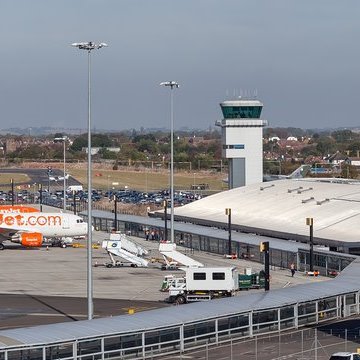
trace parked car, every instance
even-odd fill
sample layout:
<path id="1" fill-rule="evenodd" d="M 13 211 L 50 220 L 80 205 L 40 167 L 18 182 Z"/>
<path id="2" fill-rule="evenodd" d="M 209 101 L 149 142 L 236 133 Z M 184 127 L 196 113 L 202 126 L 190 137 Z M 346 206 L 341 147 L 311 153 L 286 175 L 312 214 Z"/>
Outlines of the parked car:
<path id="1" fill-rule="evenodd" d="M 332 354 L 329 360 L 360 360 L 360 353 L 342 352 L 338 352 L 336 353 Z"/>

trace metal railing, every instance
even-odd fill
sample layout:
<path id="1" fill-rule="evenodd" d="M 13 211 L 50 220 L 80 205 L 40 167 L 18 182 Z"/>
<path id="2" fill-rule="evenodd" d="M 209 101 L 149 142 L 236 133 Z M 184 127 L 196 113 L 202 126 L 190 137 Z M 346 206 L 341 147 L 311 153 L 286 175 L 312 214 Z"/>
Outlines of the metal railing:
<path id="1" fill-rule="evenodd" d="M 359 292 L 334 296 L 329 298 L 292 305 L 285 308 L 266 309 L 218 317 L 190 323 L 185 323 L 175 326 L 164 327 L 160 329 L 143 329 L 130 333 L 111 334 L 71 341 L 66 341 L 33 346 L 24 346 L 16 345 L 0 350 L 0 360 L 56 360 L 79 359 L 83 360 L 108 359 L 147 359 L 159 357 L 163 358 L 167 354 L 180 354 L 197 351 L 202 353 L 211 346 L 229 346 L 229 342 L 233 345 L 242 347 L 245 343 L 256 344 L 255 348 L 260 349 L 265 339 L 279 339 L 278 347 L 281 348 L 281 341 L 290 336 L 289 330 L 294 330 L 300 327 L 309 326 L 359 313 L 359 303 L 354 303 L 343 306 L 347 299 L 359 300 Z M 299 355 L 303 356 L 313 348 L 313 343 L 310 348 L 305 332 L 298 331 L 290 334 L 301 334 L 301 339 L 296 350 L 290 349 L 294 353 L 289 355 L 289 349 L 279 350 L 276 358 Z M 343 341 L 335 341 L 335 343 L 343 345 Z M 272 358 L 260 356 L 262 360 Z M 324 308 L 324 303 L 332 305 Z M 327 346 L 334 347 L 326 342 Z M 347 339 L 350 334 L 345 334 Z M 269 342 L 274 346 L 274 341 Z"/>

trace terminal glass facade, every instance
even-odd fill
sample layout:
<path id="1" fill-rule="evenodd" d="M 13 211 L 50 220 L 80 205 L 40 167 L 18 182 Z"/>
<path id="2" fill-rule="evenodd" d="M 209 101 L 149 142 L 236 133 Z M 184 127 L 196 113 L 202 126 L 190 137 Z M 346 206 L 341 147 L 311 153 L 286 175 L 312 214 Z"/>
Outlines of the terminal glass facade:
<path id="1" fill-rule="evenodd" d="M 198 234 L 175 230 L 175 244 L 186 247 L 185 253 L 192 253 L 195 251 L 203 251 L 218 254 L 228 254 L 229 250 L 229 246 L 228 239 L 217 238 Z M 298 249 L 298 253 L 279 249 L 270 249 L 270 265 L 288 269 L 290 268 L 290 264 L 294 263 L 298 271 L 308 271 L 310 266 L 310 254 L 309 250 Z M 319 253 L 314 250 L 314 265 L 318 271 L 323 275 L 330 275 L 340 272 L 352 262 L 354 258 L 350 258 L 345 254 Z M 128 235 L 139 237 L 145 237 L 145 230 L 151 230 L 156 234 L 156 238 L 151 240 L 161 241 L 170 237 L 170 228 L 166 237 L 165 230 L 163 225 L 151 226 L 145 223 L 144 224 L 118 219 L 117 224 L 117 230 Z M 264 263 L 263 254 L 259 250 L 259 245 L 250 244 L 234 240 L 231 243 L 232 252 L 238 256 L 236 257 Z M 95 229 L 110 232 L 114 227 L 114 220 L 110 217 L 93 217 L 93 224 Z"/>

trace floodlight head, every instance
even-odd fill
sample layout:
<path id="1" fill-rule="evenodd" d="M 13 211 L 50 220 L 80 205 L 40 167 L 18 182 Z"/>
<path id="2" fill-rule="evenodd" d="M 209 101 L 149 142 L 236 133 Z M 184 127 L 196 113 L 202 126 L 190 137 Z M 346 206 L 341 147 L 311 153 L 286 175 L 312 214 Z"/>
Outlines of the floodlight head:
<path id="1" fill-rule="evenodd" d="M 175 81 L 168 81 L 166 82 L 162 82 L 161 81 L 160 86 L 166 86 L 171 87 L 172 90 L 175 86 L 175 88 L 179 88 L 179 84 Z"/>
<path id="2" fill-rule="evenodd" d="M 76 47 L 80 49 L 83 49 L 87 47 L 92 45 L 92 43 L 90 42 L 81 42 L 77 43 L 72 43 L 71 46 Z"/>
<path id="3" fill-rule="evenodd" d="M 66 136 L 62 136 L 64 137 L 56 137 L 54 138 L 54 142 L 62 142 L 67 140 L 69 138 Z"/>
<path id="4" fill-rule="evenodd" d="M 90 51 L 95 49 L 99 49 L 103 47 L 107 47 L 108 45 L 105 43 L 96 44 L 93 42 L 81 42 L 77 43 L 73 43 L 70 45 L 78 48 L 84 50 Z"/>

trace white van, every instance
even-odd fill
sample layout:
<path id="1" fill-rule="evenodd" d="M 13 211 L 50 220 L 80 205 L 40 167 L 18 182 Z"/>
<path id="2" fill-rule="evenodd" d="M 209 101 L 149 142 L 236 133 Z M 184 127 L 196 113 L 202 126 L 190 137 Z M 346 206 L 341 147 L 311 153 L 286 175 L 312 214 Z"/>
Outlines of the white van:
<path id="1" fill-rule="evenodd" d="M 334 353 L 330 358 L 330 360 L 360 360 L 360 353 L 340 352 L 336 352 L 338 353 Z"/>
<path id="2" fill-rule="evenodd" d="M 83 191 L 83 186 L 81 185 L 71 185 L 70 187 L 69 185 L 66 191 L 71 193 L 74 192 Z"/>

